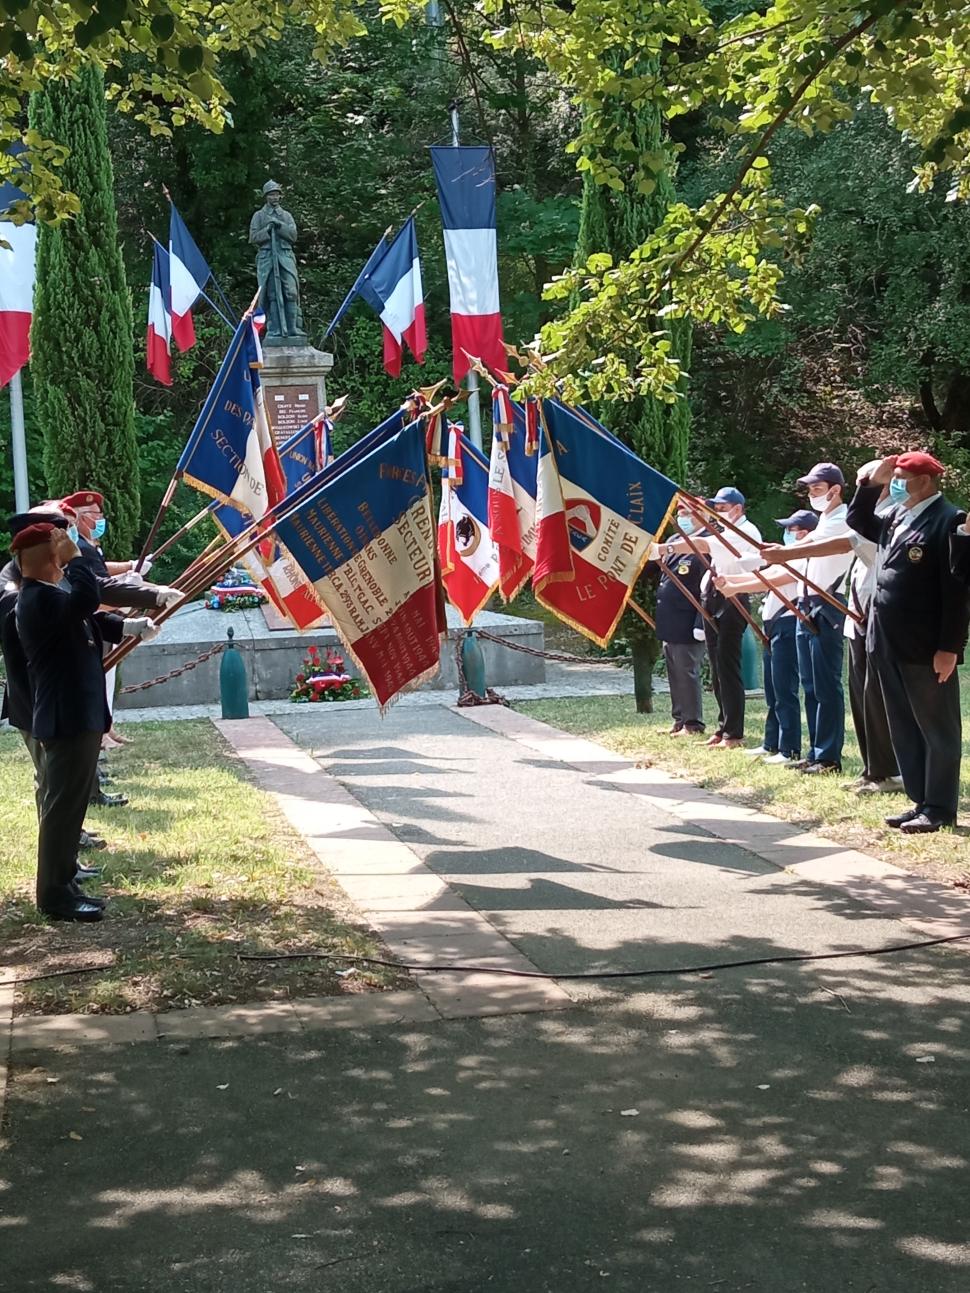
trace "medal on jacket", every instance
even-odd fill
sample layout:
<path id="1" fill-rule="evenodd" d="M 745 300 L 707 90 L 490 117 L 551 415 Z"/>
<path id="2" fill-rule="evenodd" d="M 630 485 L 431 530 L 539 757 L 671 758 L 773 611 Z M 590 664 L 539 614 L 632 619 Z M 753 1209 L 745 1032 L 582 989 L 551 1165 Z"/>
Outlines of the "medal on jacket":
<path id="1" fill-rule="evenodd" d="M 920 562 L 923 558 L 924 554 L 924 549 L 920 546 L 914 545 L 908 548 L 907 555 L 908 559 L 910 562 L 915 564 Z"/>
<path id="2" fill-rule="evenodd" d="M 677 574 L 681 577 L 687 576 L 690 572 L 690 565 L 686 562 L 682 562 L 677 569 Z"/>

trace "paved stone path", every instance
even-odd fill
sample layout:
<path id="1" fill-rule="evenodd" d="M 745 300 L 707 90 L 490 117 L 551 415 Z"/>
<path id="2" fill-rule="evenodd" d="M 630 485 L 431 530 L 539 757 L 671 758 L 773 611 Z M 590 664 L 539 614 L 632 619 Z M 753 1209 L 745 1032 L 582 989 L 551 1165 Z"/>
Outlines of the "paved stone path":
<path id="1" fill-rule="evenodd" d="M 937 947 L 872 959 L 770 965 L 692 977 L 556 984 L 420 975 L 421 990 L 273 1009 L 276 1015 L 157 1020 L 154 1045 L 17 1046 L 0 1185 L 0 1288 L 16 1293 L 59 1288 L 115 1293 L 533 1293 L 706 1293 L 965 1293 L 970 1272 L 963 1186 L 970 1157 L 965 1098 L 969 1079 L 967 954 Z M 967 900 L 929 886 L 909 894 L 900 873 L 503 709 L 450 710 L 440 706 L 394 710 L 384 723 L 364 711 L 291 711 L 283 718 L 220 726 L 395 950 L 417 961 L 460 954 L 550 970 L 650 967 L 812 950 L 871 948 L 912 938 L 912 928 L 963 929 Z M 134 1041 L 145 1021 L 122 1019 Z"/>

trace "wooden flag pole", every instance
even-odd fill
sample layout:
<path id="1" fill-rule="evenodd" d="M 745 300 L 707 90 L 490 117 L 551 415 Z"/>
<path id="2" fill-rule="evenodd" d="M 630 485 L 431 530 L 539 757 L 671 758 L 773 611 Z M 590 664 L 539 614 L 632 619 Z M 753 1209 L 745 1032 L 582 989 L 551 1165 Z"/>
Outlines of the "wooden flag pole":
<path id="1" fill-rule="evenodd" d="M 647 612 L 637 603 L 630 596 L 626 604 L 652 629 L 656 628 L 655 622 Z"/>
<path id="2" fill-rule="evenodd" d="M 705 609 L 700 601 L 669 566 L 662 565 L 663 573 L 669 577 L 681 593 L 716 633 L 717 629 L 717 622 Z M 672 528 L 686 541 L 687 537 L 677 524 L 676 521 L 672 521 Z"/>
<path id="3" fill-rule="evenodd" d="M 674 521 L 674 527 L 701 562 L 713 580 L 716 576 L 713 567 L 707 555 L 692 542 L 690 536 L 686 535 Z M 747 623 L 761 640 L 764 646 L 769 646 L 769 641 L 767 636 L 743 604 L 735 600 L 736 608 Z"/>
<path id="4" fill-rule="evenodd" d="M 860 626 L 864 625 L 864 619 L 853 611 L 827 590 L 818 585 L 806 575 L 794 569 L 788 562 L 780 561 L 775 564 L 788 571 L 796 582 L 802 582 L 815 593 L 841 613 L 850 615 Z M 707 523 L 708 517 L 714 517 L 718 524 L 722 524 L 749 543 L 754 542 L 733 523 L 717 513 L 701 498 L 681 491 L 681 495 L 688 503 L 692 511 Z M 762 542 L 754 545 L 760 550 L 766 546 Z M 725 546 L 731 547 L 725 540 Z"/>

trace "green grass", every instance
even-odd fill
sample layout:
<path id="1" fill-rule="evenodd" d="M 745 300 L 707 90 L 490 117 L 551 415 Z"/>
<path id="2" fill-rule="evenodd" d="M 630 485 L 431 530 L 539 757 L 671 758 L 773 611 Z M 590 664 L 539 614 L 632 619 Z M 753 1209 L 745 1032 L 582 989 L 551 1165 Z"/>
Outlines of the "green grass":
<path id="1" fill-rule="evenodd" d="M 970 843 L 966 826 L 929 836 L 907 837 L 884 826 L 883 816 L 910 806 L 904 795 L 855 796 L 840 789 L 840 783 L 861 772 L 858 748 L 849 723 L 841 777 L 805 777 L 782 768 L 772 768 L 732 751 L 710 750 L 694 739 L 669 737 L 670 716 L 667 695 L 658 695 L 653 715 L 637 715 L 631 697 L 598 697 L 517 703 L 516 708 L 535 718 L 597 742 L 634 760 L 647 760 L 692 782 L 813 830 L 848 847 L 870 852 L 903 868 L 939 878 L 961 881 L 970 871 Z M 760 745 L 766 709 L 763 699 L 749 699 L 746 714 L 747 746 Z M 970 822 L 970 758 L 964 750 L 961 789 L 961 821 Z M 970 731 L 970 678 L 961 678 L 965 731 Z M 711 732 L 717 714 L 714 697 L 705 695 L 705 716 Z"/>
<path id="2" fill-rule="evenodd" d="M 236 953 L 312 949 L 371 954 L 380 947 L 370 935 L 352 926 L 353 917 L 342 891 L 317 868 L 303 840 L 291 830 L 271 799 L 246 779 L 243 768 L 208 721 L 125 725 L 135 744 L 111 756 L 111 775 L 132 800 L 128 808 L 92 810 L 86 824 L 109 840 L 109 851 L 84 856 L 104 865 L 103 880 L 88 888 L 111 898 L 106 919 L 97 927 L 47 923 L 32 905 L 36 857 L 36 827 L 31 766 L 19 736 L 0 733 L 0 963 L 18 965 L 20 978 L 77 965 L 104 965 L 96 972 L 20 985 L 17 1009 L 44 1012 L 120 1012 L 143 1007 L 158 1009 L 354 991 L 394 984 L 392 974 L 375 969 L 338 977 L 339 962 L 240 962 Z"/>

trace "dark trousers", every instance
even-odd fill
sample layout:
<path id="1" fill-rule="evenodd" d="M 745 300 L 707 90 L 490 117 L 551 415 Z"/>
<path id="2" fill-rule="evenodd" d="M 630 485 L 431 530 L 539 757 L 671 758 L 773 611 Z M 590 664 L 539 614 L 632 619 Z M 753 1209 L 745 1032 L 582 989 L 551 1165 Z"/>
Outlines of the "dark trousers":
<path id="1" fill-rule="evenodd" d="M 805 704 L 809 738 L 808 758 L 810 762 L 841 764 L 845 727 L 845 702 L 842 675 L 844 645 L 843 624 L 841 617 L 835 625 L 821 615 L 815 615 L 813 621 L 818 631 L 813 633 L 799 621 L 796 633 L 800 677 L 805 694 Z"/>
<path id="2" fill-rule="evenodd" d="M 940 684 L 932 667 L 928 665 L 903 663 L 879 650 L 871 656 L 882 690 L 892 741 L 906 793 L 917 807 L 947 820 L 955 819 L 957 814 L 962 743 L 962 732 L 958 670 L 954 671 L 946 683 Z"/>
<path id="3" fill-rule="evenodd" d="M 871 780 L 881 781 L 898 775 L 898 763 L 893 749 L 881 686 L 867 651 L 864 630 L 848 640 L 849 665 L 848 674 L 850 706 L 863 766 L 863 775 Z"/>
<path id="4" fill-rule="evenodd" d="M 799 673 L 796 640 L 796 618 L 792 615 L 775 616 L 768 627 L 770 650 L 766 647 L 763 654 L 764 689 L 768 712 L 766 718 L 763 745 L 766 750 L 800 758 L 801 746 L 801 713 L 799 697 Z"/>
<path id="5" fill-rule="evenodd" d="M 34 768 L 34 782 L 35 802 L 38 819 L 40 821 L 45 785 L 46 775 L 43 746 L 29 732 L 20 730 L 20 734 L 28 751 Z"/>
<path id="6" fill-rule="evenodd" d="M 685 643 L 664 643 L 663 648 L 668 680 L 672 718 L 678 726 L 700 730 L 704 729 L 701 671 L 701 664 L 706 645 L 701 642 Z"/>
<path id="7" fill-rule="evenodd" d="M 744 734 L 745 697 L 741 664 L 743 635 L 747 624 L 736 606 L 719 594 L 709 596 L 706 608 L 715 616 L 717 627 L 716 633 L 710 624 L 706 625 L 706 642 L 710 662 L 713 688 L 718 704 L 717 733 L 729 739 L 742 739 Z M 747 596 L 736 599 L 748 607 Z"/>
<path id="8" fill-rule="evenodd" d="M 90 732 L 69 738 L 44 742 L 45 787 L 41 809 L 38 842 L 37 905 L 43 910 L 57 905 L 68 898 L 68 888 L 75 875 L 78 842 L 96 769 L 102 733 Z"/>

